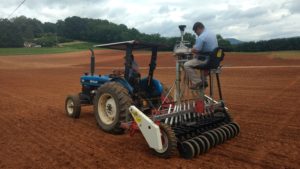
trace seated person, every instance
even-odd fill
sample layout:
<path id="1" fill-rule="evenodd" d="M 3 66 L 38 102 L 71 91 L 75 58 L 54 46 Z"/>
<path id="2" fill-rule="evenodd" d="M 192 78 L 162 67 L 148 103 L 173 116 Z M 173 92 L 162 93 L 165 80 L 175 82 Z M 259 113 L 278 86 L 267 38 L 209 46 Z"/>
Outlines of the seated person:
<path id="1" fill-rule="evenodd" d="M 201 56 L 205 55 L 209 55 L 208 53 L 212 52 L 214 49 L 218 47 L 218 42 L 216 36 L 216 35 L 211 32 L 200 22 L 196 22 L 193 27 L 193 31 L 195 32 L 197 36 L 196 38 L 196 42 L 192 49 L 193 54 L 194 52 L 194 57 L 193 59 L 188 61 L 184 64 L 184 68 L 191 82 L 192 83 L 190 88 L 193 89 L 198 89 L 204 86 L 201 85 L 204 84 L 207 86 L 207 82 L 206 77 L 202 79 L 198 76 L 196 72 L 195 67 L 200 65 L 202 64 L 206 64 L 207 62 L 206 60 L 201 58 Z"/>

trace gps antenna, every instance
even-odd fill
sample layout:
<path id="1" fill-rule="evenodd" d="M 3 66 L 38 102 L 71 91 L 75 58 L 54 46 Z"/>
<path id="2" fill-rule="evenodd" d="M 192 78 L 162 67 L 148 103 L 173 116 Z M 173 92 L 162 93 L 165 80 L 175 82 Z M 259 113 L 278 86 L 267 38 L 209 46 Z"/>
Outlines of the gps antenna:
<path id="1" fill-rule="evenodd" d="M 185 31 L 186 25 L 179 25 L 179 28 L 181 32 L 181 41 L 183 41 L 184 29 Z"/>

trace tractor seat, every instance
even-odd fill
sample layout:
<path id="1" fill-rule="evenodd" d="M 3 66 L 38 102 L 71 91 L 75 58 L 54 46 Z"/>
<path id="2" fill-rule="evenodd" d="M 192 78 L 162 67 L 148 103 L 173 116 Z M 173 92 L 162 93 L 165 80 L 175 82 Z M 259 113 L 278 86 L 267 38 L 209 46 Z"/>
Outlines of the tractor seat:
<path id="1" fill-rule="evenodd" d="M 132 66 L 130 70 L 129 71 L 129 83 L 133 86 L 139 86 L 139 82 L 140 82 L 141 75 L 139 71 L 139 67 L 137 63 L 133 60 L 132 62 Z"/>
<path id="2" fill-rule="evenodd" d="M 219 47 L 216 47 L 212 52 L 206 53 L 200 53 L 198 59 L 204 61 L 204 63 L 194 67 L 195 69 L 206 70 L 216 69 L 220 66 L 220 62 L 224 59 L 225 54 L 223 49 Z"/>

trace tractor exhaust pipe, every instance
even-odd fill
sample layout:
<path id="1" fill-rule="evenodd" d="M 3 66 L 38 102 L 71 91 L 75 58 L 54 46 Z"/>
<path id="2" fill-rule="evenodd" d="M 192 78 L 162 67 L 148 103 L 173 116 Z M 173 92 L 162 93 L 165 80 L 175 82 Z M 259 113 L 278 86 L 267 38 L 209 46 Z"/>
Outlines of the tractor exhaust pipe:
<path id="1" fill-rule="evenodd" d="M 91 58 L 90 69 L 90 73 L 93 77 L 95 70 L 95 59 L 94 52 L 92 48 L 88 49 L 91 51 Z"/>

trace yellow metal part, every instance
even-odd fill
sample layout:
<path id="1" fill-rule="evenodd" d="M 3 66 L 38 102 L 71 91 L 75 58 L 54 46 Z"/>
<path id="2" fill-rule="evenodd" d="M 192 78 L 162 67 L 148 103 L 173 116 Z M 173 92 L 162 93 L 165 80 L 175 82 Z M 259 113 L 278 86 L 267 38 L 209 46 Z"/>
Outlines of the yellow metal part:
<path id="1" fill-rule="evenodd" d="M 222 49 L 219 49 L 217 53 L 217 57 L 221 57 L 222 55 Z"/>
<path id="2" fill-rule="evenodd" d="M 142 119 L 136 111 L 132 111 L 131 113 L 133 117 L 137 124 L 138 122 L 138 124 L 141 123 Z"/>

